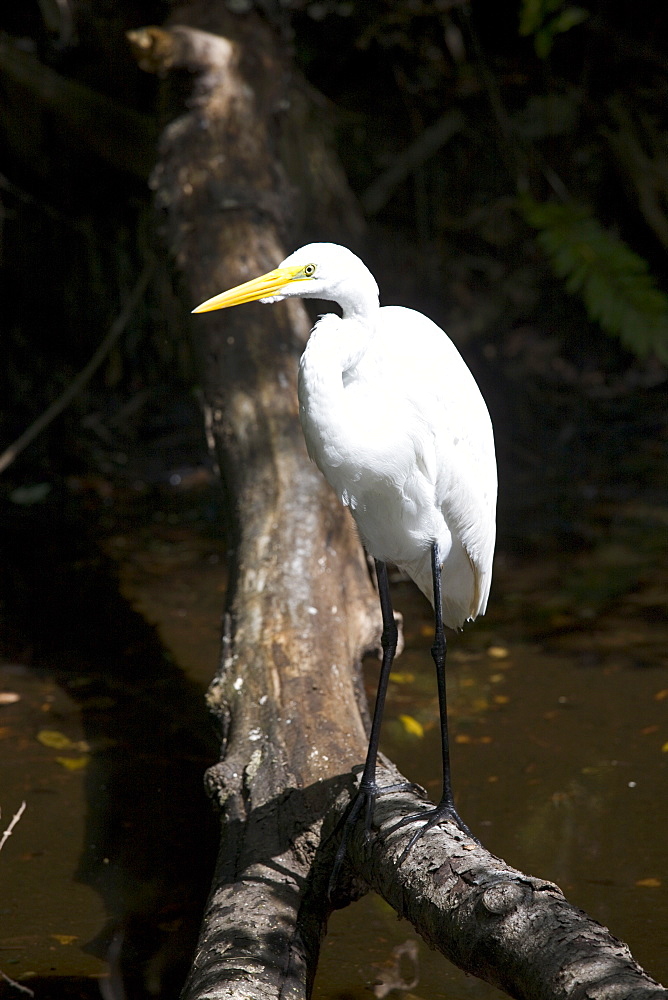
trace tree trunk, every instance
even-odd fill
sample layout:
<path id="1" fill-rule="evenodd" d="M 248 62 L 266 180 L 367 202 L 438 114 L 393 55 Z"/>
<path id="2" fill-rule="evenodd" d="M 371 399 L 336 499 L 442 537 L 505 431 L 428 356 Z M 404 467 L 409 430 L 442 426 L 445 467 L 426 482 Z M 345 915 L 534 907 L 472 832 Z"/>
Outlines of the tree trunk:
<path id="1" fill-rule="evenodd" d="M 297 417 L 295 368 L 310 325 L 303 304 L 294 300 L 270 308 L 254 305 L 193 320 L 204 385 L 206 425 L 217 455 L 228 501 L 233 562 L 220 668 L 209 692 L 210 707 L 220 725 L 223 758 L 207 775 L 208 790 L 221 811 L 221 846 L 211 894 L 185 997 L 306 997 L 310 993 L 320 942 L 333 904 L 326 895 L 339 821 L 356 784 L 350 768 L 362 762 L 366 746 L 363 702 L 358 666 L 362 653 L 377 642 L 381 626 L 367 566 L 350 521 L 306 456 Z M 308 162 L 310 131 L 297 116 L 308 103 L 276 37 L 255 15 L 236 19 L 214 5 L 190 6 L 175 13 L 171 29 L 141 29 L 130 37 L 142 67 L 166 75 L 180 69 L 193 73 L 191 107 L 164 129 L 152 182 L 168 245 L 190 305 L 275 266 L 301 239 L 304 219 L 339 236 L 346 226 L 357 236 L 362 228 L 339 172 L 320 145 L 320 167 L 301 170 L 298 191 L 291 186 L 287 171 Z M 433 829 L 399 866 L 397 861 L 413 829 L 391 830 L 398 818 L 425 805 L 417 793 L 402 791 L 381 796 L 374 815 L 376 831 L 369 845 L 357 829 L 334 904 L 342 905 L 372 886 L 435 947 L 460 966 L 518 997 L 659 998 L 668 995 L 636 965 L 626 946 L 566 901 L 556 886 L 517 872 L 451 827 Z M 379 779 L 388 784 L 402 779 L 385 763 Z"/>

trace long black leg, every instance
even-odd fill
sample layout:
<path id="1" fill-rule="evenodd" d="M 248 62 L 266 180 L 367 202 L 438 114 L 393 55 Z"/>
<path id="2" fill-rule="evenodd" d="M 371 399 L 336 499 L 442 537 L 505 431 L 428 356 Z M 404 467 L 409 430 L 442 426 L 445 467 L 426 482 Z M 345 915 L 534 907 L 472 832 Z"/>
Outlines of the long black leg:
<path id="1" fill-rule="evenodd" d="M 398 631 L 392 608 L 386 563 L 376 560 L 376 569 L 383 627 L 381 638 L 382 660 L 367 753 L 359 788 L 345 819 L 341 841 L 338 848 L 329 882 L 329 890 L 330 896 L 335 885 L 346 851 L 348 837 L 363 807 L 365 811 L 365 833 L 368 839 L 370 833 L 374 806 L 377 795 L 382 792 L 413 786 L 409 785 L 395 785 L 379 788 L 376 781 L 376 770 L 380 739 L 382 719 L 390 676 L 398 641 Z"/>
<path id="2" fill-rule="evenodd" d="M 434 599 L 434 614 L 435 626 L 434 641 L 431 651 L 436 671 L 439 707 L 442 765 L 442 796 L 439 806 L 446 806 L 454 811 L 454 801 L 452 789 L 448 720 L 446 682 L 446 663 L 447 645 L 442 616 L 442 579 L 437 544 L 431 544 L 431 563 Z"/>
<path id="3" fill-rule="evenodd" d="M 383 626 L 381 638 L 382 660 L 366 760 L 359 789 L 369 797 L 378 793 L 375 779 L 377 758 L 379 748 L 382 719 L 391 670 L 398 642 L 398 631 L 392 608 L 386 563 L 376 560 L 376 569 Z M 367 833 L 370 828 L 370 815 L 367 815 Z"/>
<path id="4" fill-rule="evenodd" d="M 446 688 L 446 658 L 447 648 L 442 616 L 442 593 L 441 570 L 438 548 L 434 542 L 431 548 L 431 561 L 434 601 L 434 618 L 435 624 L 434 641 L 431 651 L 436 670 L 439 705 L 442 764 L 442 794 L 440 802 L 435 808 L 405 817 L 393 827 L 393 831 L 418 820 L 424 821 L 423 826 L 414 833 L 400 857 L 400 863 L 404 860 L 414 845 L 430 827 L 451 819 L 467 835 L 479 843 L 455 810 L 452 788 Z"/>

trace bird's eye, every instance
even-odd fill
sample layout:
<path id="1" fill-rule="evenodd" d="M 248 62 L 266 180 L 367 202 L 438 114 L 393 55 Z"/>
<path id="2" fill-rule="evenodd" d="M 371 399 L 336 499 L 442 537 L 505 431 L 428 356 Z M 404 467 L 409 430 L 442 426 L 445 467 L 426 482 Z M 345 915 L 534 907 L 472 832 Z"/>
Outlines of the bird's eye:
<path id="1" fill-rule="evenodd" d="M 312 277 L 316 270 L 316 265 L 312 263 L 306 265 L 303 269 L 303 273 L 305 277 Z"/>

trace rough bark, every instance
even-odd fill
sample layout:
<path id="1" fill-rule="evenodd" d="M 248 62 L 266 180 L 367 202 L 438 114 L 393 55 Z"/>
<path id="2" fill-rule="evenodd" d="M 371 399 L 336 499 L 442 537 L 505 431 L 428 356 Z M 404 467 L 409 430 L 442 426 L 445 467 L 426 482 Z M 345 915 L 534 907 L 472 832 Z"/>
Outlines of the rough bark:
<path id="1" fill-rule="evenodd" d="M 326 891 L 336 841 L 336 826 L 355 786 L 350 768 L 364 759 L 365 739 L 357 666 L 361 653 L 377 639 L 379 624 L 366 564 L 349 522 L 306 457 L 297 420 L 295 389 L 297 359 L 310 325 L 300 302 L 266 308 L 258 304 L 197 319 L 194 333 L 201 357 L 208 432 L 217 452 L 230 507 L 234 562 L 220 669 L 208 696 L 223 739 L 222 761 L 207 774 L 208 789 L 221 812 L 221 847 L 198 949 L 185 997 L 306 997 L 310 993 L 320 942 L 332 904 Z M 281 47 L 263 23 L 251 16 L 239 20 L 192 5 L 175 15 L 191 24 L 134 32 L 131 40 L 144 68 L 163 74 L 183 68 L 194 75 L 191 108 L 165 128 L 153 181 L 166 239 L 191 305 L 278 263 L 301 236 L 289 227 L 291 208 L 300 197 L 287 180 L 285 149 L 296 130 L 287 120 L 295 84 Z M 369 886 L 380 892 L 432 944 L 458 965 L 521 998 L 656 998 L 668 995 L 638 967 L 625 946 L 565 900 L 558 887 L 516 871 L 456 831 L 434 828 L 399 867 L 397 862 L 411 830 L 391 830 L 398 818 L 424 803 L 415 793 L 393 792 L 379 798 L 371 843 L 356 831 L 336 903 L 341 906 Z M 398 775 L 386 764 L 380 780 L 391 784 Z M 340 214 L 352 211 L 342 194 Z M 318 205 L 313 190 L 306 201 Z"/>

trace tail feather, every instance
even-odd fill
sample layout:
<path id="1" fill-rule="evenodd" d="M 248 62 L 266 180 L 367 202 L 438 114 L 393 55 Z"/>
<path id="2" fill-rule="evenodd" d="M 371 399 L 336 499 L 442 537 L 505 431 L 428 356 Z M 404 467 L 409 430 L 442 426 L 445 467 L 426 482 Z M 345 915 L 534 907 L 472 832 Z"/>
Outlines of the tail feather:
<path id="1" fill-rule="evenodd" d="M 482 594 L 482 579 L 470 557 L 462 545 L 453 544 L 443 564 L 442 573 L 442 610 L 444 624 L 454 630 L 459 630 L 467 620 L 473 620 L 480 614 L 484 613 L 487 601 L 487 593 Z M 420 559 L 408 564 L 400 564 L 399 568 L 406 572 L 425 595 L 433 606 L 433 586 L 431 564 L 431 554 L 428 550 Z"/>

